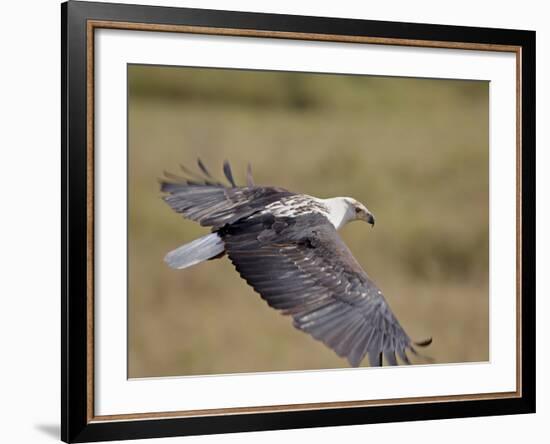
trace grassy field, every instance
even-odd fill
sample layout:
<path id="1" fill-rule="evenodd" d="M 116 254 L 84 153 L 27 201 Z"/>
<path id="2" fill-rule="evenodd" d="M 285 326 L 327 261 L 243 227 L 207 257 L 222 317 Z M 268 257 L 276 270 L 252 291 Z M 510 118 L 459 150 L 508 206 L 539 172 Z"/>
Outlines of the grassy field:
<path id="1" fill-rule="evenodd" d="M 366 204 L 376 215 L 376 228 L 358 222 L 345 227 L 340 233 L 366 271 L 380 287 L 409 336 L 418 340 L 433 336 L 433 344 L 424 351 L 438 363 L 481 361 L 489 359 L 488 344 L 488 86 L 487 82 L 299 74 L 159 67 L 129 66 L 129 294 L 129 377 L 292 370 L 347 367 L 347 362 L 320 343 L 293 328 L 290 320 L 269 307 L 238 275 L 226 258 L 180 271 L 169 269 L 162 260 L 168 251 L 209 231 L 178 216 L 161 199 L 158 182 L 164 169 L 177 173 L 180 163 L 192 165 L 198 156 L 221 176 L 221 163 L 225 158 L 232 162 L 237 181 L 244 183 L 246 163 L 252 163 L 256 183 L 280 186 L 320 197 L 351 196 Z"/>

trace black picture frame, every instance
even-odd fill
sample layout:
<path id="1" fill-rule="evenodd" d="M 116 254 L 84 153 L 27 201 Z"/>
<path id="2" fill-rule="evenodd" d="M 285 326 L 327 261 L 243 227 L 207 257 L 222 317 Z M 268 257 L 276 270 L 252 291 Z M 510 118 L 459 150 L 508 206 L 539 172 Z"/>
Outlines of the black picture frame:
<path id="1" fill-rule="evenodd" d="M 61 5 L 62 139 L 62 286 L 61 439 L 66 442 L 82 442 L 299 428 L 528 413 L 535 412 L 535 31 L 530 31 L 314 17 L 147 6 L 70 1 Z M 94 327 L 89 315 L 90 255 L 90 192 L 88 145 L 90 141 L 87 79 L 89 75 L 87 40 L 90 20 L 131 23 L 186 26 L 274 32 L 438 42 L 444 47 L 456 43 L 490 45 L 507 45 L 519 48 L 521 87 L 519 92 L 521 127 L 519 138 L 521 159 L 519 196 L 521 211 L 520 252 L 521 279 L 519 290 L 522 294 L 519 321 L 521 394 L 510 398 L 455 400 L 433 402 L 266 412 L 246 412 L 224 415 L 98 421 L 90 413 L 90 376 L 89 343 Z"/>

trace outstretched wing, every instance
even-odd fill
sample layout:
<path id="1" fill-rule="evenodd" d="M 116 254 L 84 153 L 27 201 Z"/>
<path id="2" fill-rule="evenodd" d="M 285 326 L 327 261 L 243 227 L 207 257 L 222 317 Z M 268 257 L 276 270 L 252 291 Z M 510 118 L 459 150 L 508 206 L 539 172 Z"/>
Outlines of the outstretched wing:
<path id="1" fill-rule="evenodd" d="M 225 185 L 213 178 L 209 171 L 199 159 L 198 164 L 202 175 L 193 172 L 185 167 L 181 167 L 184 173 L 192 178 L 178 176 L 165 172 L 165 178 L 161 180 L 161 191 L 168 194 L 162 198 L 177 212 L 187 218 L 197 222 L 204 226 L 208 226 L 217 229 L 262 210 L 267 205 L 293 193 L 281 188 L 271 187 L 254 186 L 250 169 L 248 169 L 247 176 L 248 186 L 240 187 L 236 185 L 229 164 L 224 162 L 223 171 L 230 185 Z"/>
<path id="2" fill-rule="evenodd" d="M 374 284 L 360 266 L 328 220 L 320 214 L 312 213 L 294 218 L 277 218 L 270 214 L 257 214 L 220 230 L 229 257 L 242 277 L 255 289 L 270 306 L 292 316 L 295 327 L 308 333 L 324 343 L 342 357 L 346 357 L 352 366 L 358 366 L 367 354 L 371 365 L 382 365 L 382 354 L 390 365 L 397 365 L 396 354 L 404 363 L 409 363 L 406 350 L 415 352 L 410 339 L 398 322 L 378 287 Z"/>

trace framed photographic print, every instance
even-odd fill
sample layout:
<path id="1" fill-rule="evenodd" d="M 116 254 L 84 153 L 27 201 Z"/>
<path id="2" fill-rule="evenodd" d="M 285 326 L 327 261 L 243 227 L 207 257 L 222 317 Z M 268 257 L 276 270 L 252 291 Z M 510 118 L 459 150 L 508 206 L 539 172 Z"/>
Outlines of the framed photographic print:
<path id="1" fill-rule="evenodd" d="M 62 5 L 62 290 L 62 440 L 81 442 L 535 412 L 535 32 L 525 31 L 69 1 Z"/>

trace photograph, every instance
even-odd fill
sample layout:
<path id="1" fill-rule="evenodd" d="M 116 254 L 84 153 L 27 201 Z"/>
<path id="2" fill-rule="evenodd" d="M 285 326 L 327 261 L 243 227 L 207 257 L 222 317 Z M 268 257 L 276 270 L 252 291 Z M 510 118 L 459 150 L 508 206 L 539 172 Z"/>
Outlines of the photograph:
<path id="1" fill-rule="evenodd" d="M 144 378 L 336 369 L 404 365 L 437 365 L 489 362 L 489 82 L 482 80 L 402 77 L 141 64 L 127 64 L 127 229 L 128 378 Z"/>
<path id="2" fill-rule="evenodd" d="M 61 216 L 61 439 L 70 443 L 376 424 L 532 413 L 536 411 L 535 190 L 535 31 L 459 20 L 426 22 L 262 12 L 71 1 L 61 6 Z"/>
<path id="3" fill-rule="evenodd" d="M 1 441 L 10 444 L 86 443 L 223 444 L 372 444 L 414 444 L 523 443 L 530 436 L 546 436 L 550 421 L 549 338 L 550 250 L 550 173 L 550 81 L 550 26 L 544 2 L 462 2 L 451 7 L 436 0 L 382 2 L 267 0 L 32 0 L 5 3 L 2 27 L 2 148 L 2 315 Z"/>

